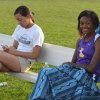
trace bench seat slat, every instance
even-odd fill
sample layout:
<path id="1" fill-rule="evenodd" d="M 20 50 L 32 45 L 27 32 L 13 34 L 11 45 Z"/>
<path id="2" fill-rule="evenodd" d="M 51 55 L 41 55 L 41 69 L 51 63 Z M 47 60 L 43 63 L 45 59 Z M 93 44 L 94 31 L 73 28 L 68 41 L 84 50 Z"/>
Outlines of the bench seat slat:
<path id="1" fill-rule="evenodd" d="M 32 72 L 28 72 L 20 73 L 10 72 L 5 74 L 9 74 L 17 77 L 25 80 L 30 82 L 35 83 L 38 75 L 38 73 Z"/>

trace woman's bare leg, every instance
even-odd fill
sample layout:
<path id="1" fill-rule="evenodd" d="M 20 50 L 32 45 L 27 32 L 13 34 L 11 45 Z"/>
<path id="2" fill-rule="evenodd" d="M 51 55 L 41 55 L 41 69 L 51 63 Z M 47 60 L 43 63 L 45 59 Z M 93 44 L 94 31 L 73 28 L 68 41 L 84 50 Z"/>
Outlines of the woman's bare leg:
<path id="1" fill-rule="evenodd" d="M 16 56 L 10 54 L 2 51 L 0 51 L 0 61 L 4 66 L 5 68 L 2 67 L 2 72 L 3 70 L 6 71 L 6 69 L 16 72 L 20 72 L 21 70 L 20 63 Z"/>
<path id="2" fill-rule="evenodd" d="M 0 63 L 0 72 L 11 72 L 11 70 L 7 69 L 9 68 L 4 67 L 4 65 Z"/>

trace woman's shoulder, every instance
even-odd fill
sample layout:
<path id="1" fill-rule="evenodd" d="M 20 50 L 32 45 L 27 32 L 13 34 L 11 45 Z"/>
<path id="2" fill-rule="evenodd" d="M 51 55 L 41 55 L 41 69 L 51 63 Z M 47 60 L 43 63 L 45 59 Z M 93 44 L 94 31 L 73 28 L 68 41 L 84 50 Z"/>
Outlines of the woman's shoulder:
<path id="1" fill-rule="evenodd" d="M 77 40 L 77 44 L 78 43 L 83 41 L 83 37 L 79 37 Z"/>
<path id="2" fill-rule="evenodd" d="M 41 27 L 39 25 L 35 24 L 34 23 L 33 28 L 34 28 L 38 30 L 41 30 Z"/>
<path id="3" fill-rule="evenodd" d="M 16 26 L 16 30 L 18 30 L 22 28 L 22 26 L 18 25 Z"/>
<path id="4" fill-rule="evenodd" d="M 81 42 L 82 38 L 79 37 L 76 42 L 76 47 L 78 47 Z"/>
<path id="5" fill-rule="evenodd" d="M 100 48 L 100 35 L 97 34 L 95 38 L 95 45 L 96 47 Z M 100 49 L 99 49 L 99 50 L 100 50 Z"/>
<path id="6" fill-rule="evenodd" d="M 97 33 L 95 36 L 95 40 L 93 41 L 96 41 L 99 37 L 100 39 L 100 34 Z"/>
<path id="7" fill-rule="evenodd" d="M 32 30 L 36 31 L 37 33 L 41 33 L 42 32 L 43 34 L 43 31 L 39 25 L 35 24 L 34 24 L 32 28 Z"/>
<path id="8" fill-rule="evenodd" d="M 21 26 L 19 25 L 17 25 L 16 28 L 21 28 Z"/>

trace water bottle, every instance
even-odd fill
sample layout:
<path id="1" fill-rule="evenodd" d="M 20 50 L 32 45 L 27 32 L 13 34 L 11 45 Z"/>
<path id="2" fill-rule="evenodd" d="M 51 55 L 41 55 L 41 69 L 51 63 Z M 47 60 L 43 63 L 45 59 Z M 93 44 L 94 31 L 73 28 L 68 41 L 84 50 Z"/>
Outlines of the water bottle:
<path id="1" fill-rule="evenodd" d="M 43 67 L 49 67 L 48 63 L 46 62 L 45 61 L 45 66 Z"/>
<path id="2" fill-rule="evenodd" d="M 0 85 L 0 87 L 7 85 L 7 82 L 1 82 Z"/>

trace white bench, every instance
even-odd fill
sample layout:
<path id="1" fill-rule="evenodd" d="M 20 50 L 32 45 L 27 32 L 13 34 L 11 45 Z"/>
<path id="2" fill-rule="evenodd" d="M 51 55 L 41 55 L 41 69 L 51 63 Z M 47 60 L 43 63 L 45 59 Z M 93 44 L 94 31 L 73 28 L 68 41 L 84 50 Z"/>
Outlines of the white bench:
<path id="1" fill-rule="evenodd" d="M 69 61 L 71 61 L 74 51 L 74 49 L 60 46 L 55 45 L 46 43 L 44 43 L 43 46 L 41 53 L 38 59 L 36 60 L 39 62 L 45 63 L 46 62 L 49 64 L 53 65 L 58 66 L 64 62 Z M 35 83 L 37 78 L 38 74 L 34 72 L 32 72 L 28 71 L 30 72 L 19 73 L 11 72 L 7 74 L 10 74 L 17 77 L 21 78 L 30 82 L 31 82 Z M 9 35 L 5 35 L 0 33 L 0 44 L 6 44 L 10 46 L 11 44 L 12 46 L 13 41 L 12 37 Z M 2 49 L 1 45 L 0 48 L 1 49 Z"/>

